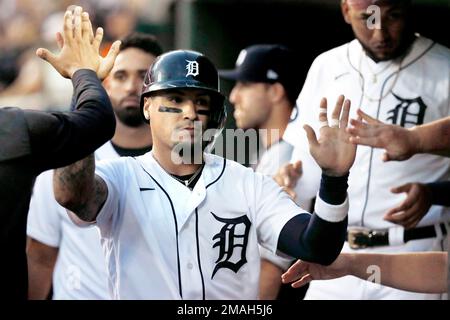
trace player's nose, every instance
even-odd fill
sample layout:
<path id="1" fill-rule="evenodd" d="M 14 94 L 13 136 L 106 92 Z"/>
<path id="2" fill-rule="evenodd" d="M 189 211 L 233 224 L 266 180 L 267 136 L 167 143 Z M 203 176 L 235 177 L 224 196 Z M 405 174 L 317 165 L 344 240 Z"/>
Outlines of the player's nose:
<path id="1" fill-rule="evenodd" d="M 193 120 L 197 119 L 198 115 L 196 110 L 195 103 L 191 100 L 186 100 L 184 104 L 182 109 L 183 111 L 183 117 L 184 119 Z"/>
<path id="2" fill-rule="evenodd" d="M 230 95 L 229 99 L 231 103 L 236 104 L 238 99 L 239 94 L 239 90 L 238 86 L 234 86 L 230 94 Z"/>

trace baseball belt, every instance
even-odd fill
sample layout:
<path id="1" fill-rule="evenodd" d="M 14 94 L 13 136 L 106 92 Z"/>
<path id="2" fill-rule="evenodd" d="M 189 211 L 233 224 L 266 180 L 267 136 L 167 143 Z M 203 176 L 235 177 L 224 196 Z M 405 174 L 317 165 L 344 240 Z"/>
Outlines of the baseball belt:
<path id="1" fill-rule="evenodd" d="M 387 229 L 380 229 L 376 230 L 362 227 L 349 227 L 347 231 L 347 240 L 351 249 L 363 249 L 369 247 L 402 245 L 408 241 L 429 238 L 442 238 L 446 236 L 450 227 L 447 222 L 443 222 L 432 225 L 414 228 L 405 230 L 402 226 L 398 226 Z"/>

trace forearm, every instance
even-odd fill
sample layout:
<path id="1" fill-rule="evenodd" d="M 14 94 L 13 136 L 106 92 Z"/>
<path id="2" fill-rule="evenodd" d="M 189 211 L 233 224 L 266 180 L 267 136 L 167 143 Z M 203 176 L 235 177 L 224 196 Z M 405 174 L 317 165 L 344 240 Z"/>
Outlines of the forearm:
<path id="1" fill-rule="evenodd" d="M 259 300 L 275 300 L 277 297 L 280 289 L 281 283 L 281 277 L 283 270 L 274 264 L 262 258 L 261 263 L 260 281 L 259 288 Z"/>
<path id="2" fill-rule="evenodd" d="M 33 239 L 29 238 L 28 241 L 27 251 L 28 269 L 29 288 L 28 291 L 28 299 L 33 300 L 44 300 L 48 298 L 52 283 L 53 272 L 58 253 L 58 248 L 49 247 Z"/>
<path id="3" fill-rule="evenodd" d="M 349 274 L 353 275 L 364 280 L 370 279 L 377 279 L 374 273 L 379 270 L 379 276 L 380 284 L 403 290 L 416 292 L 431 293 L 442 293 L 447 291 L 447 262 L 448 258 L 447 253 L 441 252 L 427 252 L 425 253 L 383 254 L 368 254 L 364 253 L 346 254 L 348 261 Z M 375 277 L 371 277 L 372 273 Z"/>
<path id="4" fill-rule="evenodd" d="M 331 264 L 339 254 L 345 241 L 347 224 L 348 202 L 346 199 L 347 181 L 347 176 L 338 178 L 334 178 L 323 175 L 318 198 L 316 202 L 315 211 L 314 215 L 303 214 L 296 216 L 287 223 L 280 234 L 278 245 L 279 250 L 289 255 L 307 261 L 327 265 Z"/>
<path id="5" fill-rule="evenodd" d="M 447 156 L 450 156 L 450 116 L 436 121 L 409 129 L 413 133 L 417 140 L 418 153 L 430 153 Z"/>
<path id="6" fill-rule="evenodd" d="M 58 203 L 76 214 L 82 221 L 94 221 L 101 206 L 106 199 L 106 189 L 100 178 L 95 175 L 95 159 L 93 153 L 90 156 L 71 165 L 61 168 L 55 170 L 53 180 L 55 197 Z"/>
<path id="7" fill-rule="evenodd" d="M 52 284 L 52 277 L 54 268 L 47 265 L 41 264 L 37 261 L 35 261 L 28 256 L 28 278 L 29 280 L 28 297 L 29 300 L 45 300 L 48 298 Z"/>

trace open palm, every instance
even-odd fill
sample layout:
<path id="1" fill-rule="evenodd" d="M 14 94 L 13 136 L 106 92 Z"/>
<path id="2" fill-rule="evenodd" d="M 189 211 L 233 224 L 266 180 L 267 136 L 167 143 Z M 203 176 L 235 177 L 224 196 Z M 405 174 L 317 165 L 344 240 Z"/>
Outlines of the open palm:
<path id="1" fill-rule="evenodd" d="M 319 117 L 320 125 L 320 137 L 318 140 L 313 129 L 308 125 L 304 126 L 310 146 L 310 152 L 317 163 L 322 169 L 325 174 L 332 176 L 342 176 L 347 174 L 354 162 L 356 154 L 356 146 L 349 141 L 350 135 L 346 130 L 349 121 L 350 101 L 345 99 L 342 94 L 338 99 L 335 106 L 330 123 L 328 122 L 327 111 L 327 101 L 324 97 L 321 101 Z"/>
<path id="2" fill-rule="evenodd" d="M 112 68 L 120 47 L 120 41 L 114 42 L 105 58 L 99 54 L 99 50 L 103 37 L 103 28 L 98 28 L 94 36 L 91 22 L 88 13 L 83 11 L 82 7 L 76 7 L 73 11 L 67 10 L 64 17 L 64 26 L 63 33 L 57 32 L 57 43 L 60 49 L 58 54 L 51 53 L 48 49 L 40 48 L 37 51 L 37 55 L 41 58 L 47 61 L 64 77 L 71 78 L 75 72 L 80 69 L 90 69 L 96 72 L 98 77 L 102 79 L 106 77 Z"/>

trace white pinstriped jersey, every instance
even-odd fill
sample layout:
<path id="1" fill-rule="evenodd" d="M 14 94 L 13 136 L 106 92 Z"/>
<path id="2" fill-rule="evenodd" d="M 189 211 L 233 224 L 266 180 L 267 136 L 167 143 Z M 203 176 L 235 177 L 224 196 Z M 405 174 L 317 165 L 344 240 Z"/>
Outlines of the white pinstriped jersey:
<path id="1" fill-rule="evenodd" d="M 271 177 L 276 174 L 280 166 L 289 163 L 290 159 L 292 155 L 292 146 L 282 139 L 276 143 L 272 145 L 266 150 L 264 152 L 259 160 L 257 165 L 255 171 L 266 175 Z M 290 258 L 288 259 L 273 254 L 265 248 L 260 247 L 260 253 L 262 258 L 267 260 L 276 265 L 283 270 L 287 270 L 294 260 Z"/>
<path id="2" fill-rule="evenodd" d="M 111 293 L 114 299 L 257 299 L 260 262 L 258 243 L 272 252 L 276 253 L 279 234 L 286 222 L 296 215 L 303 212 L 271 179 L 233 162 L 214 155 L 205 154 L 205 164 L 201 176 L 192 191 L 186 187 L 161 168 L 150 152 L 138 158 L 124 158 L 98 163 L 96 173 L 107 183 L 108 197 L 97 218 L 97 225 L 101 231 L 102 243 L 108 264 Z M 321 218 L 330 221 L 342 220 L 345 216 L 347 205 L 333 206 L 326 204 L 319 199 L 316 212 Z"/>
<path id="3" fill-rule="evenodd" d="M 289 125 L 283 138 L 294 146 L 292 161 L 301 159 L 303 163 L 303 174 L 297 186 L 298 201 L 305 206 L 316 193 L 320 182 L 320 170 L 310 155 L 307 140 L 302 127 L 306 123 L 312 125 L 318 133 L 318 116 L 320 99 L 324 96 L 328 99 L 329 115 L 339 94 L 344 94 L 352 103 L 351 117 L 356 118 L 356 109 L 359 107 L 371 116 L 384 122 L 409 127 L 433 121 L 450 115 L 450 50 L 428 39 L 418 36 L 404 59 L 375 63 L 366 57 L 360 43 L 356 40 L 321 54 L 313 63 L 297 102 L 299 113 L 297 119 Z M 450 159 L 426 154 L 419 154 L 406 161 L 384 163 L 381 159 L 384 150 L 362 146 L 358 146 L 356 161 L 350 172 L 348 193 L 350 202 L 349 219 L 349 226 L 363 226 L 375 229 L 388 228 L 395 225 L 382 219 L 383 215 L 401 202 L 405 195 L 391 193 L 390 188 L 410 182 L 431 182 L 449 179 Z M 359 288 L 349 286 L 349 290 L 341 291 L 348 284 L 339 282 L 332 293 L 326 295 L 326 290 L 332 290 L 331 283 L 338 280 L 322 282 L 315 298 L 348 298 L 352 297 L 357 299 L 386 297 L 394 298 L 411 296 L 401 293 L 396 293 L 391 296 L 385 291 L 378 290 L 378 295 L 371 295 L 370 290 L 362 288 L 371 284 L 358 284 Z M 368 251 L 384 251 L 389 252 L 440 249 L 441 242 L 434 239 L 424 239 L 410 242 L 403 246 L 368 249 Z M 419 225 L 430 224 L 449 214 L 447 209 L 433 205 Z M 320 284 L 313 284 L 310 293 Z M 411 295 L 420 299 L 424 295 Z"/>

